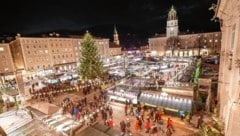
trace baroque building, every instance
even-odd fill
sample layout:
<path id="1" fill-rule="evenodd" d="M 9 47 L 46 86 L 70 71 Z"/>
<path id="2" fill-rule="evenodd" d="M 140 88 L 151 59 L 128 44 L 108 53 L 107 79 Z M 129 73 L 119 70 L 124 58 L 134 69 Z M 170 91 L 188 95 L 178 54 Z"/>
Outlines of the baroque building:
<path id="1" fill-rule="evenodd" d="M 148 39 L 149 47 L 150 52 L 151 50 L 151 56 L 197 56 L 201 55 L 203 56 L 207 56 L 211 54 L 218 54 L 220 53 L 221 43 L 221 32 L 213 32 L 203 33 L 189 34 L 179 35 L 179 31 L 177 13 L 174 7 L 172 6 L 168 14 L 167 24 L 166 31 L 166 35 L 157 35 Z"/>
<path id="2" fill-rule="evenodd" d="M 239 136 L 240 132 L 240 74 L 240 52 L 239 54 L 240 48 L 240 0 L 219 0 L 215 9 L 216 13 L 215 15 L 220 22 L 221 26 L 222 38 L 222 42 L 220 62 L 219 78 L 218 91 L 218 95 L 219 115 L 225 124 L 224 130 L 225 136 Z"/>
<path id="3" fill-rule="evenodd" d="M 47 37 L 22 37 L 19 33 L 11 43 L 10 41 L 10 46 L 12 54 L 13 61 L 15 65 L 16 69 L 32 71 L 48 69 L 62 70 L 73 69 L 78 65 L 79 55 L 80 57 L 82 37 L 62 37 L 58 36 L 52 37 L 53 36 Z M 112 56 L 121 54 L 121 49 L 119 45 L 119 50 L 115 51 L 115 48 L 110 47 L 109 39 L 105 38 L 98 38 L 94 37 L 95 42 L 97 46 L 99 53 L 102 59 Z"/>

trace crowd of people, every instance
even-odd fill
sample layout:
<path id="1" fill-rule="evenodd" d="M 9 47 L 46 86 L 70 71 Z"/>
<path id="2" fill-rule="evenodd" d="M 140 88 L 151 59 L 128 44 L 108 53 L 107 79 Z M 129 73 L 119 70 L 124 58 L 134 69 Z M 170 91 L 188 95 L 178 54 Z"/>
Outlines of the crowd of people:
<path id="1" fill-rule="evenodd" d="M 66 84 L 62 84 L 58 83 L 59 84 L 50 84 L 46 86 L 39 89 L 36 89 L 35 84 L 33 84 L 31 88 L 29 90 L 30 94 L 31 94 L 33 99 L 40 99 L 42 101 L 49 101 L 47 102 L 52 103 L 54 99 L 54 97 L 58 96 L 59 93 L 63 92 L 64 89 L 66 89 L 66 85 L 70 90 L 74 91 L 72 90 L 76 89 L 72 86 Z"/>
<path id="2" fill-rule="evenodd" d="M 106 104 L 106 97 L 103 91 L 100 91 L 100 93 L 98 96 L 96 93 L 93 95 L 93 99 L 87 100 L 89 99 L 85 96 L 76 101 L 71 100 L 69 97 L 65 97 L 61 103 L 62 113 L 63 114 L 71 114 L 73 119 L 76 121 L 80 121 L 82 118 L 85 122 L 85 124 L 89 125 L 94 122 L 95 122 L 99 112 L 102 113 L 102 109 L 105 109 L 105 107 L 109 107 Z M 105 111 L 107 110 L 103 110 Z"/>
<path id="3" fill-rule="evenodd" d="M 171 118 L 168 118 L 166 124 L 166 130 L 164 127 L 164 122 L 165 122 L 162 117 L 163 117 L 163 111 L 152 108 L 148 109 L 145 108 L 140 106 L 140 104 L 139 104 L 134 108 L 132 104 L 130 104 L 126 103 L 124 109 L 125 114 L 127 118 L 126 120 L 122 120 L 120 123 L 120 127 L 122 134 L 128 133 L 126 134 L 131 134 L 133 133 L 129 130 L 134 130 L 136 133 L 144 131 L 146 133 L 150 135 L 166 134 L 167 136 L 171 136 L 175 131 L 174 127 L 173 126 L 173 122 Z M 132 129 L 130 129 L 131 124 L 129 121 L 128 115 L 129 116 L 133 116 L 135 117 L 134 121 L 132 125 Z"/>

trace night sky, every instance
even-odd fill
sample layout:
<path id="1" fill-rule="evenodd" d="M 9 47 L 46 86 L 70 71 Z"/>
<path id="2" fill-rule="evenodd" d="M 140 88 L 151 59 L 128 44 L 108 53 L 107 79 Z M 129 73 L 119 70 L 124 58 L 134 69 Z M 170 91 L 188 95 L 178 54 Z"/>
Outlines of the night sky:
<path id="1" fill-rule="evenodd" d="M 219 31 L 219 24 L 210 20 L 213 16 L 214 12 L 208 10 L 212 3 L 216 3 L 216 0 L 28 0 L 10 1 L 1 4 L 0 13 L 1 17 L 0 26 L 0 36 L 14 35 L 17 33 L 24 35 L 40 34 L 52 32 L 57 32 L 61 34 L 75 34 L 82 35 L 87 29 L 95 36 L 112 38 L 113 28 L 114 24 L 116 24 L 121 40 L 121 36 L 124 37 L 130 35 L 145 38 L 152 36 L 156 33 L 160 34 L 165 32 L 167 13 L 171 6 L 174 5 L 178 14 L 180 32 L 185 32 L 189 29 L 189 32 L 200 32 Z M 2 8 L 2 7 L 7 8 L 7 10 Z"/>

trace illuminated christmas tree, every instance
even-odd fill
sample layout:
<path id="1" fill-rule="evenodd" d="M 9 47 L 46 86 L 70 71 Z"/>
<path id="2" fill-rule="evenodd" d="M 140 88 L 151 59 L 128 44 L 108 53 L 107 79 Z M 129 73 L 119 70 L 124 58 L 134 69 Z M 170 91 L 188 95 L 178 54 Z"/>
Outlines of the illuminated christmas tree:
<path id="1" fill-rule="evenodd" d="M 102 76 L 103 70 L 103 64 L 101 60 L 100 56 L 98 52 L 97 45 L 96 45 L 94 40 L 92 36 L 89 32 L 86 32 L 84 36 L 83 41 L 81 44 L 81 49 L 80 54 L 81 52 L 80 58 L 80 62 L 79 71 L 80 77 L 85 80 L 91 80 Z"/>

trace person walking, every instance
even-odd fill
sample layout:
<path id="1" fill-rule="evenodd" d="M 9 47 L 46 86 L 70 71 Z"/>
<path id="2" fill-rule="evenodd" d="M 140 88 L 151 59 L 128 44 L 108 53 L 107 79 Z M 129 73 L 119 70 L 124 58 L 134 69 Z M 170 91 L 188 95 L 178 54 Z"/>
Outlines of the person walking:
<path id="1" fill-rule="evenodd" d="M 130 126 L 131 128 L 131 123 L 129 119 L 130 118 L 125 119 L 127 120 L 126 127 L 127 129 L 126 130 L 129 135 L 131 133 L 130 129 L 131 131 Z"/>
<path id="2" fill-rule="evenodd" d="M 133 116 L 134 115 L 133 108 L 133 104 L 130 104 L 130 115 Z"/>
<path id="3" fill-rule="evenodd" d="M 150 120 L 148 119 L 145 123 L 145 133 L 150 133 L 150 128 L 151 128 L 150 124 Z"/>
<path id="4" fill-rule="evenodd" d="M 158 120 L 159 132 L 165 133 L 164 132 L 164 131 L 163 127 L 164 123 L 162 119 L 160 119 Z"/>
<path id="5" fill-rule="evenodd" d="M 113 127 L 113 120 L 110 118 L 108 121 L 108 125 L 109 127 Z"/>
<path id="6" fill-rule="evenodd" d="M 168 118 L 167 123 L 167 127 L 171 132 L 175 132 L 175 130 L 173 126 L 173 122 L 171 118 Z"/>
<path id="7" fill-rule="evenodd" d="M 121 129 L 122 135 L 124 135 L 126 131 L 126 124 L 123 119 L 120 123 L 120 127 Z"/>
<path id="8" fill-rule="evenodd" d="M 140 125 L 138 117 L 136 117 L 135 124 L 135 126 L 134 127 L 136 132 L 140 130 L 140 128 L 139 123 Z"/>
<path id="9" fill-rule="evenodd" d="M 124 108 L 125 112 L 125 116 L 129 115 L 127 114 L 128 110 L 128 105 L 126 103 Z"/>

